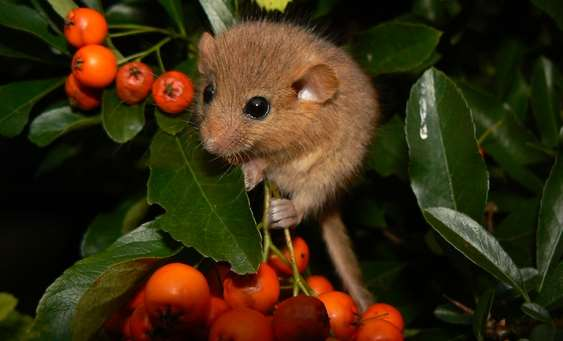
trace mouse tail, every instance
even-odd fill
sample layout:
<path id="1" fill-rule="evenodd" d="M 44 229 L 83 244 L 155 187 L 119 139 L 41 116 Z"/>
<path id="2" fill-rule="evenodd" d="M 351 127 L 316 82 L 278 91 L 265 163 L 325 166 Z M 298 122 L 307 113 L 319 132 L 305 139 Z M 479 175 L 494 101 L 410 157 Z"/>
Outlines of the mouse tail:
<path id="1" fill-rule="evenodd" d="M 338 210 L 330 210 L 321 217 L 320 221 L 323 237 L 327 246 L 328 252 L 344 287 L 354 299 L 362 312 L 373 303 L 373 296 L 364 285 L 360 268 L 359 263 L 353 250 L 352 244 Z"/>

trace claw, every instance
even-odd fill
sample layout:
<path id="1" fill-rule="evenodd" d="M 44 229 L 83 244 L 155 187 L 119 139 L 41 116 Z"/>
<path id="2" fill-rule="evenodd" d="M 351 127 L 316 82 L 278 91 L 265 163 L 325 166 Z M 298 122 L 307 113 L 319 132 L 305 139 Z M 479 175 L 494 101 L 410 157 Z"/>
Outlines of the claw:
<path id="1" fill-rule="evenodd" d="M 293 227 L 299 224 L 302 218 L 302 217 L 297 211 L 291 200 L 287 199 L 273 199 L 270 203 L 270 222 L 271 220 L 270 228 L 286 228 Z"/>

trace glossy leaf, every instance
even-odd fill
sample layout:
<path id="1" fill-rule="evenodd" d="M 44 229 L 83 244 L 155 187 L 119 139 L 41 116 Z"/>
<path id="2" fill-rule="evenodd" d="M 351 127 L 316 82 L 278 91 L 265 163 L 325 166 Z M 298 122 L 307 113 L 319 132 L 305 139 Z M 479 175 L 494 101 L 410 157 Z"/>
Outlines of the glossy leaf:
<path id="1" fill-rule="evenodd" d="M 414 69 L 425 61 L 434 51 L 440 39 L 441 32 L 431 27 L 419 24 L 400 22 L 386 22 L 370 29 L 359 35 L 352 43 L 352 51 L 357 56 L 357 60 L 361 63 L 368 72 L 374 75 L 397 72 L 405 72 Z"/>
<path id="2" fill-rule="evenodd" d="M 471 324 L 472 316 L 461 311 L 456 307 L 452 304 L 445 304 L 437 307 L 434 311 L 434 316 L 440 320 L 447 323 L 459 325 L 467 325 Z"/>
<path id="3" fill-rule="evenodd" d="M 537 7 L 541 9 L 547 14 L 551 16 L 556 22 L 560 30 L 563 30 L 563 3 L 559 0 L 531 0 Z"/>
<path id="4" fill-rule="evenodd" d="M 9 137 L 17 136 L 23 129 L 27 123 L 30 111 L 36 102 L 49 93 L 60 86 L 64 83 L 64 79 L 58 78 L 53 79 L 24 81 L 11 83 L 0 87 L 0 136 Z"/>
<path id="5" fill-rule="evenodd" d="M 492 289 L 482 292 L 484 293 L 480 296 L 475 309 L 473 317 L 473 331 L 477 341 L 485 341 L 485 334 L 486 326 L 495 295 L 495 291 Z"/>
<path id="6" fill-rule="evenodd" d="M 521 309 L 525 314 L 534 319 L 538 321 L 546 323 L 550 323 L 551 321 L 551 317 L 547 309 L 536 303 L 528 302 L 522 304 Z"/>
<path id="7" fill-rule="evenodd" d="M 442 73 L 433 68 L 424 73 L 412 88 L 407 105 L 406 131 L 410 160 L 409 168 L 412 188 L 417 198 L 418 203 L 421 208 L 440 206 L 451 208 L 468 215 L 475 220 L 481 221 L 487 196 L 488 184 L 488 174 L 484 163 L 479 154 L 470 110 L 456 85 Z"/>
<path id="8" fill-rule="evenodd" d="M 517 122 L 512 114 L 503 103 L 497 100 L 492 96 L 464 82 L 458 82 L 457 84 L 463 92 L 464 97 L 471 109 L 478 136 L 488 135 L 483 140 L 481 146 L 485 148 L 487 153 L 496 159 L 498 155 L 504 156 L 511 159 L 520 164 L 528 164 L 540 162 L 546 160 L 546 156 L 540 153 L 529 145 L 539 142 L 532 133 Z"/>
<path id="9" fill-rule="evenodd" d="M 97 124 L 101 121 L 99 116 L 85 116 L 74 113 L 69 106 L 62 106 L 46 111 L 35 118 L 30 125 L 29 137 L 30 141 L 39 146 L 43 147 L 48 145 L 61 136 L 71 131 L 85 127 Z"/>
<path id="10" fill-rule="evenodd" d="M 389 289 L 393 287 L 402 271 L 407 267 L 407 264 L 403 262 L 389 261 L 371 261 L 369 262 L 362 262 L 361 265 L 363 277 L 367 286 L 374 292 L 380 293 L 384 290 Z"/>
<path id="11" fill-rule="evenodd" d="M 517 122 L 521 125 L 526 121 L 527 117 L 531 92 L 530 88 L 522 73 L 518 71 L 516 75 L 510 88 L 506 98 L 506 102 L 509 106 Z"/>
<path id="12" fill-rule="evenodd" d="M 250 209 L 248 199 L 243 186 L 242 174 L 238 168 L 228 172 L 219 164 L 211 162 L 213 158 L 202 149 L 195 131 L 188 129 L 175 136 L 160 132 L 156 134 L 150 148 L 150 175 L 148 185 L 148 202 L 161 205 L 167 212 L 156 221 L 157 226 L 168 232 L 176 239 L 188 246 L 193 247 L 202 254 L 217 260 L 224 260 L 231 263 L 235 272 L 246 273 L 255 271 L 260 260 L 260 237 Z"/>
<path id="13" fill-rule="evenodd" d="M 64 53 L 68 52 L 65 39 L 61 36 L 51 33 L 48 23 L 41 15 L 34 10 L 26 6 L 15 4 L 5 0 L 0 0 L 0 25 L 32 34 L 44 41 L 59 51 Z"/>
<path id="14" fill-rule="evenodd" d="M 263 9 L 264 9 L 268 11 L 277 11 L 284 12 L 287 6 L 292 0 L 255 0 L 257 5 Z"/>
<path id="15" fill-rule="evenodd" d="M 199 1 L 205 12 L 207 16 L 213 30 L 216 35 L 224 31 L 235 23 L 235 18 L 224 0 L 199 0 Z"/>
<path id="16" fill-rule="evenodd" d="M 563 302 L 563 263 L 559 263 L 548 275 L 545 280 L 542 290 L 536 298 L 536 302 L 547 308 L 556 308 L 562 306 Z"/>
<path id="17" fill-rule="evenodd" d="M 173 19 L 181 33 L 185 35 L 186 31 L 184 25 L 184 15 L 182 5 L 182 0 L 159 0 L 159 2 L 165 9 L 170 17 Z"/>
<path id="18" fill-rule="evenodd" d="M 153 228 L 147 223 L 119 239 L 106 250 L 95 255 L 81 260 L 68 269 L 46 290 L 38 306 L 36 318 L 32 327 L 30 340 L 61 341 L 71 341 L 71 324 L 75 318 L 77 308 L 84 293 L 94 286 L 96 287 L 108 284 L 103 281 L 97 281 L 102 275 L 122 270 L 125 264 L 138 266 L 144 262 L 150 262 L 174 255 L 179 249 L 178 244 L 173 244 L 159 231 Z M 118 297 L 122 292 L 105 291 L 105 301 Z M 119 282 L 112 285 L 118 286 Z"/>
<path id="19" fill-rule="evenodd" d="M 375 169 L 381 176 L 388 176 L 394 174 L 398 175 L 402 177 L 406 177 L 408 164 L 408 152 L 405 139 L 404 123 L 402 119 L 395 114 L 390 120 L 378 128 L 375 140 L 371 145 L 368 154 L 366 162 L 366 167 Z"/>
<path id="20" fill-rule="evenodd" d="M 186 112 L 183 113 L 178 116 L 173 117 L 163 112 L 156 107 L 154 113 L 156 120 L 157 124 L 161 130 L 171 135 L 176 135 L 184 129 L 189 125 L 189 119 L 190 114 Z"/>
<path id="21" fill-rule="evenodd" d="M 460 212 L 444 207 L 432 207 L 424 210 L 424 215 L 427 220 L 441 236 L 471 261 L 488 272 L 499 280 L 515 288 L 526 297 L 527 295 L 524 287 L 524 283 L 518 268 L 493 236 L 480 225 L 468 216 Z"/>
<path id="22" fill-rule="evenodd" d="M 539 214 L 538 226 L 536 238 L 536 259 L 540 277 L 540 282 L 539 289 L 542 290 L 547 275 L 549 271 L 560 258 L 563 253 L 562 241 L 563 233 L 563 153 L 560 152 L 552 168 L 544 188 Z"/>
<path id="23" fill-rule="evenodd" d="M 65 19 L 69 12 L 73 9 L 79 6 L 73 1 L 71 0 L 48 0 L 48 2 L 52 7 L 55 12 L 62 18 Z"/>
<path id="24" fill-rule="evenodd" d="M 131 218 L 127 219 L 129 214 L 140 205 L 141 215 L 148 209 L 145 198 L 139 200 L 128 200 L 119 205 L 114 211 L 107 213 L 102 213 L 98 214 L 89 226 L 83 237 L 81 245 L 81 253 L 82 257 L 87 257 L 97 253 L 103 250 L 112 244 L 116 240 L 124 234 L 131 230 L 141 222 L 142 217 Z"/>
<path id="25" fill-rule="evenodd" d="M 17 59 L 27 60 L 38 63 L 51 64 L 59 64 L 61 60 L 57 60 L 53 57 L 47 54 L 40 55 L 40 57 L 36 55 L 29 51 L 24 51 L 21 49 L 16 49 L 9 46 L 3 44 L 3 41 L 0 45 L 0 56 Z"/>
<path id="26" fill-rule="evenodd" d="M 17 304 L 17 299 L 12 295 L 8 293 L 2 292 L 0 292 L 0 321 L 4 320 L 15 308 Z"/>
<path id="27" fill-rule="evenodd" d="M 121 143 L 127 142 L 136 136 L 143 128 L 145 124 L 145 118 L 144 114 L 145 102 L 134 105 L 129 105 L 121 101 L 117 95 L 115 89 L 109 89 L 104 91 L 102 102 L 102 118 L 103 126 L 109 137 L 116 142 Z"/>
<path id="28" fill-rule="evenodd" d="M 542 142 L 551 147 L 556 146 L 558 142 L 559 132 L 561 125 L 559 105 L 560 98 L 559 91 L 556 87 L 556 83 L 557 73 L 556 68 L 551 61 L 541 56 L 536 62 L 533 69 L 531 88 L 531 102 L 536 124 L 540 132 Z"/>

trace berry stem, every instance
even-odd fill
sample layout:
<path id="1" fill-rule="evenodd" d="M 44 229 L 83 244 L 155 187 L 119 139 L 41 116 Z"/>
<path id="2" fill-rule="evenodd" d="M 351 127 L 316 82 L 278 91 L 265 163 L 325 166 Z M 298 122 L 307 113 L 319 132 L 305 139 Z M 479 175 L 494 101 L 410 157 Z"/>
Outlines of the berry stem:
<path id="1" fill-rule="evenodd" d="M 164 45 L 172 40 L 171 36 L 167 38 L 163 39 L 156 44 L 149 48 L 141 52 L 134 54 L 130 55 L 119 60 L 118 63 L 120 65 L 128 62 L 132 60 L 141 60 L 152 53 L 157 51 Z"/>
<path id="2" fill-rule="evenodd" d="M 268 230 L 269 222 L 270 201 L 272 197 L 277 198 L 281 197 L 281 193 L 276 185 L 268 180 L 265 181 L 264 208 L 263 220 L 262 223 L 264 227 L 264 244 L 263 259 L 267 261 L 269 252 L 276 254 L 281 260 L 288 263 L 292 267 L 293 287 L 293 296 L 297 296 L 301 290 L 306 295 L 311 296 L 312 292 L 299 272 L 296 262 L 293 245 L 291 237 L 291 233 L 289 228 L 284 228 L 284 233 L 287 246 L 290 255 L 289 259 L 273 244 Z"/>

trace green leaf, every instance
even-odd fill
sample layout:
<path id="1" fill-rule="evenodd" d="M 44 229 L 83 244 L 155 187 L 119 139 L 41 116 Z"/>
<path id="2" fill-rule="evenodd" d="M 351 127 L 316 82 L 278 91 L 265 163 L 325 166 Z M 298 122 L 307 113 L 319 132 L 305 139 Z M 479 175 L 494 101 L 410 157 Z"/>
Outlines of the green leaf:
<path id="1" fill-rule="evenodd" d="M 484 163 L 478 151 L 474 127 L 471 117 L 471 113 L 461 93 L 452 81 L 442 73 L 433 68 L 424 73 L 411 89 L 411 93 L 407 105 L 406 132 L 409 149 L 411 186 L 417 198 L 419 206 L 423 208 L 438 206 L 448 207 L 464 213 L 478 221 L 482 220 L 488 189 L 488 174 Z"/>
<path id="2" fill-rule="evenodd" d="M 437 307 L 436 308 L 433 313 L 436 318 L 447 323 L 459 325 L 470 325 L 472 320 L 472 316 L 461 311 L 451 303 L 447 303 L 449 304 L 444 304 Z"/>
<path id="3" fill-rule="evenodd" d="M 6 42 L 2 42 L 0 45 L 0 56 L 11 58 L 28 60 L 34 62 L 42 63 L 47 64 L 60 64 L 60 60 L 57 60 L 49 54 L 45 54 L 38 56 L 33 54 L 29 51 L 25 51 L 25 52 L 20 49 L 15 49 L 9 46 L 2 44 Z"/>
<path id="4" fill-rule="evenodd" d="M 466 257 L 474 263 L 488 272 L 499 280 L 515 288 L 527 298 L 527 295 L 521 273 L 514 263 L 495 238 L 480 225 L 468 216 L 460 212 L 444 207 L 432 207 L 424 210 L 424 215 L 426 219 L 442 237 L 446 240 Z"/>
<path id="5" fill-rule="evenodd" d="M 340 0 L 318 0 L 313 15 L 313 19 L 319 18 L 327 15 L 332 11 L 339 1 Z"/>
<path id="6" fill-rule="evenodd" d="M 403 262 L 387 261 L 371 261 L 367 262 L 362 262 L 361 265 L 363 277 L 367 286 L 374 292 L 380 292 L 386 289 L 392 288 L 401 273 L 407 266 L 407 264 Z"/>
<path id="7" fill-rule="evenodd" d="M 104 285 L 103 281 L 96 282 L 102 275 L 123 269 L 123 264 L 139 266 L 137 262 L 152 262 L 176 254 L 179 249 L 178 245 L 172 244 L 164 237 L 162 233 L 147 223 L 119 239 L 105 250 L 93 256 L 80 260 L 62 274 L 45 292 L 38 305 L 36 317 L 33 326 L 30 340 L 61 341 L 71 341 L 71 325 L 77 311 L 76 309 L 83 295 L 93 286 Z M 111 299 L 121 294 L 108 291 L 106 301 Z"/>
<path id="8" fill-rule="evenodd" d="M 56 13 L 62 18 L 65 19 L 70 11 L 75 8 L 78 7 L 74 1 L 70 0 L 48 0 L 48 2 Z"/>
<path id="9" fill-rule="evenodd" d="M 0 321 L 0 340 L 19 341 L 28 341 L 28 331 L 33 321 L 31 317 L 20 313 L 16 311 L 12 311 L 6 318 Z"/>
<path id="10" fill-rule="evenodd" d="M 14 137 L 21 133 L 27 123 L 30 111 L 36 102 L 49 93 L 60 86 L 64 83 L 64 79 L 57 78 L 52 79 L 25 81 L 11 83 L 0 87 L 0 136 L 9 137 Z"/>
<path id="11" fill-rule="evenodd" d="M 516 40 L 508 40 L 500 46 L 496 58 L 496 73 L 495 78 L 497 93 L 499 97 L 504 99 L 509 90 L 514 82 L 515 77 L 517 76 L 525 51 L 523 44 Z"/>
<path id="12" fill-rule="evenodd" d="M 208 18 L 212 28 L 215 34 L 218 34 L 224 31 L 235 23 L 235 18 L 233 14 L 227 5 L 224 0 L 199 0 L 199 1 L 205 12 Z"/>
<path id="13" fill-rule="evenodd" d="M 417 24 L 401 22 L 386 22 L 370 29 L 358 35 L 356 39 L 352 42 L 352 51 L 356 55 L 357 59 L 365 68 L 370 73 L 374 75 L 397 72 L 405 72 L 416 68 L 432 55 L 438 43 L 442 33 L 428 26 Z"/>
<path id="14" fill-rule="evenodd" d="M 276 10 L 282 12 L 284 12 L 286 7 L 292 0 L 255 0 L 259 7 L 268 11 L 272 11 Z"/>
<path id="15" fill-rule="evenodd" d="M 4 320 L 15 308 L 17 304 L 17 299 L 12 295 L 8 293 L 2 292 L 0 292 L 0 321 Z"/>
<path id="16" fill-rule="evenodd" d="M 102 118 L 103 126 L 109 137 L 116 142 L 121 143 L 127 142 L 136 136 L 143 128 L 145 124 L 145 118 L 144 114 L 145 102 L 134 105 L 129 105 L 121 101 L 117 95 L 115 89 L 105 89 L 102 100 Z"/>
<path id="17" fill-rule="evenodd" d="M 555 67 L 551 61 L 543 57 L 538 59 L 534 65 L 531 84 L 531 102 L 536 124 L 540 132 L 542 142 L 551 147 L 557 146 L 559 134 L 559 129 L 561 125 L 559 113 L 559 102 L 560 100 L 559 91 L 556 86 L 557 72 Z"/>
<path id="18" fill-rule="evenodd" d="M 407 177 L 408 153 L 405 138 L 404 124 L 402 119 L 395 114 L 388 122 L 378 128 L 375 140 L 370 146 L 366 162 L 366 166 L 375 170 L 381 175 L 385 177 L 395 174 L 403 178 Z"/>
<path id="19" fill-rule="evenodd" d="M 494 301 L 495 293 L 494 289 L 489 289 L 484 292 L 479 298 L 475 310 L 473 317 L 473 331 L 477 341 L 485 341 L 485 333 L 487 321 Z"/>
<path id="20" fill-rule="evenodd" d="M 536 302 L 547 308 L 557 308 L 563 305 L 563 262 L 561 262 L 551 271 L 546 278 L 542 289 L 539 294 L 536 298 Z"/>
<path id="21" fill-rule="evenodd" d="M 133 261 L 130 261 L 117 264 L 103 273 L 81 297 L 76 307 L 74 316 L 71 327 L 72 333 L 72 340 L 98 340 L 97 331 L 102 327 L 105 320 L 126 303 L 125 299 L 130 298 L 130 294 L 133 288 L 138 287 L 140 283 L 146 282 L 148 274 L 160 266 L 159 258 L 150 258 Z"/>
<path id="22" fill-rule="evenodd" d="M 184 17 L 182 5 L 182 0 L 159 0 L 159 2 L 165 9 L 170 17 L 174 20 L 180 31 L 182 35 L 185 35 L 186 33 L 184 25 Z"/>
<path id="23" fill-rule="evenodd" d="M 458 0 L 445 1 L 437 0 L 414 0 L 412 8 L 412 12 L 416 15 L 421 17 L 432 23 L 438 24 L 438 25 L 446 23 L 448 19 L 458 14 L 461 10 L 461 6 Z"/>
<path id="24" fill-rule="evenodd" d="M 202 254 L 218 261 L 223 260 L 228 261 L 237 273 L 246 273 L 255 271 L 260 261 L 260 237 L 249 206 L 248 198 L 243 187 L 242 174 L 238 168 L 232 171 L 226 171 L 216 163 L 211 163 L 212 157 L 203 150 L 194 130 L 188 129 L 175 136 L 160 132 L 156 134 L 150 148 L 150 175 L 148 185 L 148 203 L 157 203 L 167 211 L 156 221 L 156 225 L 169 233 L 187 246 L 193 247 Z"/>
<path id="25" fill-rule="evenodd" d="M 520 164 L 529 164 L 541 162 L 546 160 L 546 156 L 540 153 L 530 145 L 538 142 L 532 133 L 518 122 L 511 111 L 507 109 L 505 105 L 481 89 L 478 89 L 464 82 L 457 82 L 471 110 L 476 127 L 478 135 L 482 141 L 481 145 L 496 161 L 499 156 L 509 158 Z"/>
<path id="26" fill-rule="evenodd" d="M 529 100 L 531 92 L 529 85 L 520 71 L 518 71 L 506 97 L 506 102 L 509 106 L 515 117 L 517 121 L 520 125 L 525 123 L 527 118 L 529 104 Z"/>
<path id="27" fill-rule="evenodd" d="M 67 45 L 64 37 L 51 33 L 48 23 L 41 15 L 34 10 L 26 6 L 12 3 L 5 0 L 0 0 L 0 25 L 32 34 L 41 39 L 62 53 L 68 53 Z"/>
<path id="28" fill-rule="evenodd" d="M 29 138 L 31 142 L 41 147 L 47 146 L 59 137 L 71 131 L 100 123 L 100 116 L 89 116 L 89 117 L 74 113 L 68 105 L 51 109 L 37 116 L 30 124 Z"/>
<path id="29" fill-rule="evenodd" d="M 163 112 L 156 107 L 154 113 L 158 127 L 165 132 L 171 135 L 176 135 L 188 126 L 189 119 L 190 113 L 185 112 L 178 116 L 173 117 Z"/>
<path id="30" fill-rule="evenodd" d="M 98 214 L 88 228 L 82 239 L 81 248 L 81 256 L 87 257 L 97 253 L 105 249 L 121 236 L 131 230 L 134 226 L 138 226 L 142 217 L 138 217 L 131 219 L 127 219 L 128 215 L 140 206 L 142 216 L 148 208 L 144 197 L 140 200 L 128 200 L 119 205 L 113 212 Z"/>
<path id="31" fill-rule="evenodd" d="M 536 258 L 540 279 L 539 290 L 541 291 L 549 271 L 553 264 L 559 260 L 563 253 L 562 240 L 563 230 L 563 153 L 561 151 L 555 161 L 545 185 L 541 202 L 540 207 L 536 240 Z"/>
<path id="32" fill-rule="evenodd" d="M 61 144 L 49 150 L 43 159 L 38 167 L 35 175 L 38 176 L 51 171 L 61 166 L 64 162 L 80 153 L 81 147 L 79 146 L 65 144 Z"/>
<path id="33" fill-rule="evenodd" d="M 555 20 L 559 28 L 559 29 L 563 30 L 563 3 L 559 0 L 532 0 L 532 3 L 549 15 Z"/>
<path id="34" fill-rule="evenodd" d="M 530 334 L 530 341 L 552 341 L 561 340 L 556 338 L 557 331 L 555 327 L 556 326 L 551 325 L 543 324 L 535 327 L 534 328 Z"/>
<path id="35" fill-rule="evenodd" d="M 528 302 L 526 302 L 522 304 L 521 309 L 525 314 L 534 319 L 541 322 L 547 323 L 551 323 L 551 317 L 547 309 L 536 303 Z"/>

